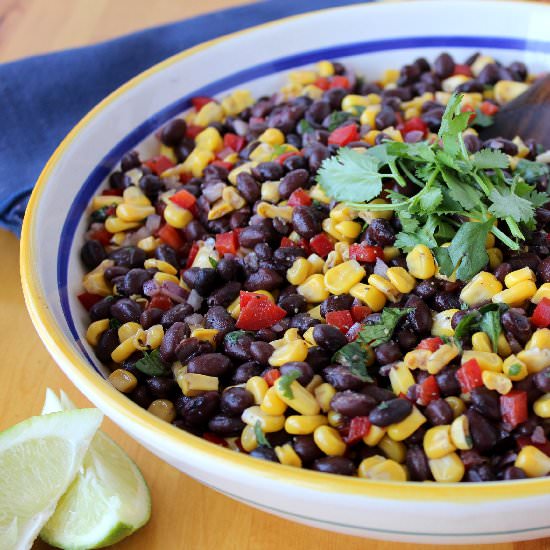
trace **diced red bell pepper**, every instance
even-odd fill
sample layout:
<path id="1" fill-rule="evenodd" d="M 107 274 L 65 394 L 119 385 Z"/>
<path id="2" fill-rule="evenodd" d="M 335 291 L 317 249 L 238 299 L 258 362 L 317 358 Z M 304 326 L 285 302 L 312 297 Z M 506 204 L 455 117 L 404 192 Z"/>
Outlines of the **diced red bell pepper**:
<path id="1" fill-rule="evenodd" d="M 502 419 L 513 428 L 526 421 L 528 417 L 528 404 L 527 393 L 526 391 L 512 390 L 508 394 L 500 396 L 500 407 Z"/>
<path id="2" fill-rule="evenodd" d="M 455 64 L 454 73 L 453 71 L 453 76 L 458 75 L 462 75 L 470 77 L 474 76 L 473 75 L 470 66 L 465 64 Z"/>
<path id="3" fill-rule="evenodd" d="M 463 393 L 468 393 L 472 390 L 483 385 L 481 370 L 479 364 L 475 359 L 471 359 L 461 366 L 456 373 L 456 377 L 460 384 Z"/>
<path id="4" fill-rule="evenodd" d="M 271 327 L 286 316 L 286 311 L 270 301 L 267 297 L 259 294 L 247 293 L 252 295 L 252 297 L 247 297 L 249 301 L 247 301 L 243 307 L 243 293 L 241 293 L 241 310 L 236 325 L 239 329 L 248 330 L 258 330 Z"/>
<path id="5" fill-rule="evenodd" d="M 217 445 L 224 447 L 228 447 L 229 445 L 225 439 L 211 432 L 207 432 L 203 433 L 203 438 L 208 441 Z"/>
<path id="6" fill-rule="evenodd" d="M 499 106 L 496 105 L 488 101 L 485 101 L 480 104 L 479 110 L 484 114 L 488 116 L 492 116 L 496 114 L 499 110 Z"/>
<path id="7" fill-rule="evenodd" d="M 267 382 L 268 386 L 273 386 L 273 385 L 277 379 L 281 377 L 281 373 L 280 373 L 279 369 L 275 368 L 273 369 L 269 369 L 263 376 L 264 380 Z"/>
<path id="8" fill-rule="evenodd" d="M 254 300 L 259 299 L 269 299 L 265 295 L 253 292 L 244 291 L 240 291 L 239 304 L 241 309 L 245 307 Z"/>
<path id="9" fill-rule="evenodd" d="M 225 233 L 217 234 L 215 240 L 215 247 L 219 254 L 223 256 L 225 254 L 235 254 L 239 247 L 237 235 L 234 231 L 230 231 Z"/>
<path id="10" fill-rule="evenodd" d="M 417 349 L 423 349 L 431 351 L 432 353 L 436 351 L 445 342 L 439 337 L 434 337 L 430 338 L 425 338 L 417 345 Z"/>
<path id="11" fill-rule="evenodd" d="M 550 443 L 547 439 L 544 443 L 537 443 L 532 441 L 531 437 L 527 436 L 520 436 L 515 439 L 520 449 L 528 445 L 534 446 L 543 452 L 548 456 L 550 456 Z"/>
<path id="12" fill-rule="evenodd" d="M 107 188 L 102 191 L 101 195 L 106 196 L 122 196 L 123 194 L 123 189 L 119 189 Z"/>
<path id="13" fill-rule="evenodd" d="M 220 160 L 215 160 L 210 163 L 212 165 L 221 167 L 226 169 L 229 171 L 233 170 L 234 164 L 226 161 Z"/>
<path id="14" fill-rule="evenodd" d="M 165 171 L 174 166 L 174 163 L 167 157 L 163 155 L 158 155 L 148 160 L 143 163 L 151 169 L 156 175 L 160 175 Z"/>
<path id="15" fill-rule="evenodd" d="M 351 445 L 355 444 L 359 441 L 369 433 L 371 427 L 371 423 L 367 416 L 357 416 L 353 418 L 352 417 L 349 427 L 348 433 L 344 440 L 346 444 Z"/>
<path id="16" fill-rule="evenodd" d="M 177 229 L 167 224 L 165 224 L 158 230 L 157 235 L 163 242 L 171 247 L 176 250 L 180 249 L 184 245 L 184 241 L 180 235 Z"/>
<path id="17" fill-rule="evenodd" d="M 342 147 L 353 141 L 358 141 L 360 137 L 356 124 L 349 124 L 351 125 L 344 126 L 337 128 L 329 135 L 328 142 L 330 144 L 334 144 Z"/>
<path id="18" fill-rule="evenodd" d="M 425 137 L 428 132 L 428 127 L 422 118 L 418 117 L 413 117 L 405 122 L 403 129 L 403 134 L 406 134 L 412 131 L 418 131 L 422 132 Z"/>
<path id="19" fill-rule="evenodd" d="M 466 104 L 461 107 L 461 112 L 464 113 L 470 112 L 472 113 L 468 119 L 468 123 L 471 124 L 475 118 L 476 116 L 475 110 L 473 106 Z"/>
<path id="20" fill-rule="evenodd" d="M 377 258 L 384 259 L 384 250 L 379 246 L 374 246 L 363 244 L 351 244 L 349 250 L 349 255 L 350 259 L 354 259 L 360 262 L 372 263 L 376 262 Z"/>
<path id="21" fill-rule="evenodd" d="M 180 190 L 170 197 L 170 200 L 177 205 L 183 208 L 188 210 L 192 210 L 192 209 L 196 203 L 196 197 L 188 191 L 184 189 Z"/>
<path id="22" fill-rule="evenodd" d="M 186 268 L 188 268 L 192 266 L 193 262 L 194 261 L 199 249 L 199 246 L 195 241 L 192 245 L 190 250 L 188 256 L 186 264 Z"/>
<path id="23" fill-rule="evenodd" d="M 366 317 L 372 313 L 372 309 L 367 306 L 361 305 L 355 305 L 357 306 L 352 306 L 351 310 L 351 314 L 355 322 L 359 322 L 363 321 Z"/>
<path id="24" fill-rule="evenodd" d="M 329 88 L 340 88 L 349 89 L 350 87 L 350 83 L 348 78 L 344 76 L 338 75 L 336 75 L 332 77 L 331 76 L 330 81 Z"/>
<path id="25" fill-rule="evenodd" d="M 159 294 L 152 297 L 146 309 L 151 309 L 155 308 L 160 309 L 166 311 L 172 308 L 173 304 L 169 297 Z"/>
<path id="26" fill-rule="evenodd" d="M 354 323 L 354 321 L 350 310 L 341 310 L 337 311 L 326 312 L 325 319 L 328 324 L 337 327 L 342 333 L 346 334 L 351 327 Z"/>
<path id="27" fill-rule="evenodd" d="M 207 104 L 215 101 L 213 98 L 205 96 L 199 96 L 191 98 L 191 101 L 193 105 L 193 106 L 196 110 L 198 112 Z"/>
<path id="28" fill-rule="evenodd" d="M 197 135 L 203 131 L 205 127 L 193 124 L 188 124 L 187 126 L 186 133 L 186 137 L 193 139 L 195 139 Z"/>
<path id="29" fill-rule="evenodd" d="M 298 246 L 296 242 L 292 240 L 287 237 L 283 237 L 281 238 L 280 247 L 296 247 Z"/>
<path id="30" fill-rule="evenodd" d="M 311 238 L 309 244 L 314 253 L 323 258 L 326 258 L 330 252 L 334 249 L 334 244 L 328 236 L 324 233 L 321 233 Z"/>
<path id="31" fill-rule="evenodd" d="M 287 159 L 293 156 L 301 156 L 301 153 L 296 151 L 289 151 L 279 155 L 276 159 L 278 163 L 282 165 L 286 159 Z"/>
<path id="32" fill-rule="evenodd" d="M 359 334 L 363 327 L 362 323 L 356 321 L 346 333 L 345 335 L 348 342 L 352 342 L 356 340 Z"/>
<path id="33" fill-rule="evenodd" d="M 299 188 L 293 191 L 288 200 L 287 203 L 290 206 L 307 206 L 311 205 L 312 201 L 311 197 L 308 194 L 304 189 Z"/>
<path id="34" fill-rule="evenodd" d="M 89 311 L 93 305 L 103 299 L 103 296 L 87 292 L 83 292 L 77 296 L 78 299 L 84 308 Z"/>
<path id="35" fill-rule="evenodd" d="M 434 375 L 429 375 L 423 382 L 417 386 L 417 400 L 419 404 L 426 406 L 432 401 L 438 399 L 440 395 L 439 387 L 436 379 Z"/>
<path id="36" fill-rule="evenodd" d="M 532 316 L 531 321 L 536 327 L 541 328 L 547 328 L 550 324 L 550 298 L 543 298 L 536 307 L 534 311 Z"/>
<path id="37" fill-rule="evenodd" d="M 328 90 L 330 86 L 330 83 L 328 78 L 324 77 L 318 77 L 316 81 L 312 84 L 315 86 L 319 88 L 324 91 Z"/>
<path id="38" fill-rule="evenodd" d="M 298 247 L 302 248 L 308 255 L 311 254 L 311 248 L 309 243 L 306 238 L 302 238 L 296 243 Z"/>
<path id="39" fill-rule="evenodd" d="M 96 240 L 100 242 L 106 247 L 110 242 L 113 235 L 103 227 L 98 229 L 91 232 L 87 237 L 92 240 Z"/>
<path id="40" fill-rule="evenodd" d="M 236 152 L 240 152 L 244 147 L 246 143 L 245 137 L 236 134 L 230 133 L 225 134 L 223 139 L 224 143 L 224 146 L 229 148 Z"/>

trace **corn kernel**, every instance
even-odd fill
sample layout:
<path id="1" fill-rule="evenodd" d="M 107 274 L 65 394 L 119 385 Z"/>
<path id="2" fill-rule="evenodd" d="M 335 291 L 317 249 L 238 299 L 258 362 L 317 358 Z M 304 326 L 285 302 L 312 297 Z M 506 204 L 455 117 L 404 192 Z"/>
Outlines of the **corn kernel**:
<path id="1" fill-rule="evenodd" d="M 322 61 L 321 61 L 316 64 L 316 68 L 318 72 L 320 77 L 329 77 L 334 75 L 334 67 L 332 63 L 328 61 L 324 60 Z"/>
<path id="2" fill-rule="evenodd" d="M 327 383 L 323 383 L 314 390 L 314 394 L 317 401 L 322 411 L 326 413 L 330 410 L 330 403 L 336 392 L 335 388 L 331 384 Z"/>
<path id="3" fill-rule="evenodd" d="M 225 186 L 222 192 L 222 200 L 227 203 L 231 205 L 233 209 L 238 210 L 246 205 L 246 201 L 233 186 Z"/>
<path id="4" fill-rule="evenodd" d="M 380 455 L 374 455 L 363 460 L 359 465 L 357 473 L 359 477 L 364 478 L 370 478 L 370 470 L 374 467 L 378 465 L 382 464 L 388 460 L 388 459 Z"/>
<path id="5" fill-rule="evenodd" d="M 429 374 L 437 374 L 455 358 L 459 355 L 459 350 L 456 345 L 447 344 L 443 344 L 434 352 L 429 356 L 426 365 L 426 369 Z"/>
<path id="6" fill-rule="evenodd" d="M 259 163 L 266 162 L 270 161 L 274 154 L 274 147 L 266 143 L 261 143 L 257 146 L 256 146 L 250 154 L 249 157 L 251 160 Z"/>
<path id="7" fill-rule="evenodd" d="M 535 304 L 537 304 L 541 302 L 543 298 L 549 298 L 550 300 L 550 283 L 543 283 L 538 289 L 534 296 L 531 298 L 531 302 Z"/>
<path id="8" fill-rule="evenodd" d="M 124 232 L 120 232 L 113 234 L 111 238 L 110 243 L 115 245 L 116 246 L 122 246 L 126 239 L 126 233 Z"/>
<path id="9" fill-rule="evenodd" d="M 465 350 L 462 355 L 461 364 L 465 363 L 472 359 L 476 360 L 481 370 L 486 370 L 498 373 L 502 371 L 503 362 L 501 358 L 498 354 L 491 352 L 486 352 L 470 350 Z"/>
<path id="10" fill-rule="evenodd" d="M 297 292 L 304 297 L 307 302 L 312 303 L 318 303 L 322 302 L 328 298 L 330 294 L 325 285 L 325 278 L 320 274 L 312 274 L 302 284 L 297 287 Z"/>
<path id="11" fill-rule="evenodd" d="M 285 423 L 285 429 L 287 433 L 294 435 L 305 435 L 313 433 L 319 426 L 327 425 L 328 421 L 327 417 L 323 415 L 293 415 L 287 417 Z"/>
<path id="12" fill-rule="evenodd" d="M 514 307 L 521 306 L 526 301 L 531 299 L 535 294 L 537 290 L 535 283 L 529 280 L 525 280 L 516 284 L 511 288 L 502 291 L 492 297 L 492 301 L 495 303 L 504 303 Z"/>
<path id="13" fill-rule="evenodd" d="M 262 401 L 261 406 L 262 411 L 270 415 L 283 415 L 287 409 L 287 405 L 279 398 L 275 390 L 274 386 L 271 386 L 267 391 Z"/>
<path id="14" fill-rule="evenodd" d="M 476 78 L 480 74 L 484 67 L 489 64 L 492 64 L 496 61 L 491 56 L 485 55 L 479 55 L 474 61 L 471 66 L 472 73 Z"/>
<path id="15" fill-rule="evenodd" d="M 97 345 L 101 336 L 105 331 L 109 329 L 110 323 L 109 319 L 103 319 L 96 321 L 92 322 L 88 327 L 86 333 L 86 339 L 89 344 L 93 346 Z"/>
<path id="16" fill-rule="evenodd" d="M 522 351 L 517 354 L 518 359 L 525 364 L 529 373 L 537 373 L 549 366 L 550 366 L 550 349 L 545 349 L 531 348 L 531 349 Z"/>
<path id="17" fill-rule="evenodd" d="M 386 457 L 393 460 L 398 463 L 404 463 L 406 458 L 406 453 L 407 449 L 405 445 L 401 441 L 397 441 L 392 439 L 387 435 L 382 438 L 378 444 L 378 447 L 382 450 Z"/>
<path id="18" fill-rule="evenodd" d="M 440 458 L 429 460 L 429 467 L 436 482 L 459 482 L 463 478 L 465 471 L 464 464 L 456 453 L 452 452 Z"/>
<path id="19" fill-rule="evenodd" d="M 400 267 L 392 267 L 387 270 L 386 275 L 389 280 L 396 289 L 401 293 L 408 293 L 412 291 L 416 285 L 416 281 L 404 268 Z"/>
<path id="20" fill-rule="evenodd" d="M 502 291 L 502 285 L 493 274 L 486 272 L 480 272 L 472 278 L 472 279 L 462 290 L 460 294 L 460 300 L 470 306 L 476 305 L 491 299 L 500 292 Z"/>
<path id="21" fill-rule="evenodd" d="M 376 141 L 376 137 L 381 133 L 379 130 L 371 130 L 367 132 L 368 133 L 364 136 L 363 140 L 367 142 L 371 146 L 375 145 Z M 370 127 L 374 127 L 374 125 L 369 123 L 370 122 L 366 122 Z M 360 119 L 361 125 L 365 123 Z"/>
<path id="22" fill-rule="evenodd" d="M 356 239 L 362 231 L 362 225 L 356 222 L 352 221 L 343 221 L 336 224 L 335 229 L 343 236 L 348 239 Z"/>
<path id="23" fill-rule="evenodd" d="M 434 258 L 429 248 L 424 245 L 416 245 L 407 255 L 406 260 L 408 272 L 415 278 L 425 280 L 434 276 L 436 271 L 436 267 Z"/>
<path id="24" fill-rule="evenodd" d="M 234 91 L 228 96 L 223 99 L 221 105 L 226 115 L 234 116 L 238 114 L 249 106 L 253 105 L 255 101 L 250 91 L 240 89 Z"/>
<path id="25" fill-rule="evenodd" d="M 274 351 L 269 360 L 269 365 L 280 367 L 288 362 L 297 361 L 303 361 L 306 359 L 308 351 L 308 346 L 304 340 L 297 340 L 295 341 L 289 342 Z"/>
<path id="26" fill-rule="evenodd" d="M 363 442 L 368 446 L 377 446 L 384 437 L 387 431 L 386 429 L 372 424 L 367 434 L 363 438 Z"/>
<path id="27" fill-rule="evenodd" d="M 307 259 L 310 265 L 311 272 L 312 274 L 317 273 L 323 273 L 324 261 L 319 255 L 315 254 L 311 254 Z"/>
<path id="28" fill-rule="evenodd" d="M 426 454 L 429 459 L 436 459 L 441 458 L 456 450 L 456 447 L 451 439 L 451 425 L 439 425 L 431 428 L 425 433 L 423 441 L 423 447 Z"/>
<path id="29" fill-rule="evenodd" d="M 336 227 L 337 223 L 333 219 L 325 218 L 322 223 L 322 227 L 323 231 L 338 241 L 343 241 L 347 238 L 337 230 Z M 349 239 L 350 241 L 353 239 Z"/>
<path id="30" fill-rule="evenodd" d="M 412 412 L 403 420 L 387 427 L 387 432 L 390 438 L 396 441 L 402 441 L 414 433 L 420 426 L 426 422 L 426 417 L 414 406 Z"/>
<path id="31" fill-rule="evenodd" d="M 350 288 L 349 293 L 355 298 L 356 298 L 369 307 L 374 313 L 382 310 L 386 302 L 386 296 L 376 288 L 372 286 L 361 283 L 359 283 Z"/>
<path id="32" fill-rule="evenodd" d="M 105 227 L 108 232 L 113 233 L 118 233 L 130 230 L 139 227 L 140 223 L 138 222 L 126 222 L 115 216 L 109 216 L 105 221 Z"/>
<path id="33" fill-rule="evenodd" d="M 214 348 L 216 344 L 216 337 L 219 331 L 215 329 L 205 328 L 196 328 L 191 332 L 190 337 L 195 338 L 199 340 L 209 342 Z"/>
<path id="34" fill-rule="evenodd" d="M 346 451 L 346 445 L 343 441 L 338 431 L 332 427 L 323 425 L 316 428 L 314 432 L 314 440 L 319 449 L 329 456 L 342 456 Z"/>
<path id="35" fill-rule="evenodd" d="M 514 465 L 517 467 L 522 469 L 529 478 L 546 476 L 550 471 L 550 458 L 543 452 L 531 445 L 527 445 L 519 452 Z"/>
<path id="36" fill-rule="evenodd" d="M 269 387 L 267 383 L 263 377 L 257 376 L 253 376 L 246 382 L 245 386 L 246 390 L 253 394 L 255 405 L 261 405 Z"/>
<path id="37" fill-rule="evenodd" d="M 330 210 L 329 216 L 335 223 L 339 223 L 343 221 L 350 221 L 357 217 L 357 212 L 351 209 L 349 206 L 344 203 L 339 203 Z"/>
<path id="38" fill-rule="evenodd" d="M 195 396 L 200 395 L 206 391 L 218 391 L 219 385 L 219 379 L 216 377 L 193 373 L 187 373 L 185 369 L 181 369 L 176 374 L 176 380 L 184 395 L 192 397 Z"/>
<path id="39" fill-rule="evenodd" d="M 184 172 L 190 172 L 195 177 L 200 177 L 208 164 L 215 159 L 215 154 L 209 150 L 195 148 L 181 165 L 181 170 Z M 162 174 L 164 178 L 166 172 Z"/>
<path id="40" fill-rule="evenodd" d="M 298 381 L 294 380 L 289 387 L 290 392 L 282 385 L 280 377 L 274 384 L 275 390 L 279 398 L 285 403 L 300 414 L 311 416 L 318 415 L 320 411 L 320 407 L 314 396 L 303 387 Z"/>
<path id="41" fill-rule="evenodd" d="M 228 179 L 231 184 L 236 185 L 236 179 L 239 173 L 250 173 L 251 171 L 257 164 L 256 162 L 247 162 L 234 168 L 228 175 Z M 275 200 L 271 202 L 276 202 Z M 268 199 L 263 199 L 266 200 Z"/>
<path id="42" fill-rule="evenodd" d="M 261 189 L 261 199 L 268 202 L 274 203 L 278 202 L 280 198 L 279 191 L 279 181 L 267 181 L 262 184 Z"/>
<path id="43" fill-rule="evenodd" d="M 126 188 L 123 192 L 123 202 L 127 204 L 131 204 L 137 206 L 151 206 L 151 202 L 148 198 L 138 186 L 134 185 Z"/>
<path id="44" fill-rule="evenodd" d="M 482 380 L 485 387 L 491 390 L 495 390 L 502 395 L 505 395 L 511 391 L 512 387 L 512 382 L 506 375 L 499 373 L 487 370 L 482 370 Z"/>
<path id="45" fill-rule="evenodd" d="M 291 328 L 286 330 L 283 336 L 283 338 L 286 342 L 290 342 L 301 339 L 297 328 Z"/>
<path id="46" fill-rule="evenodd" d="M 307 278 L 311 273 L 311 265 L 307 259 L 299 257 L 295 260 L 292 265 L 287 271 L 286 277 L 290 284 L 295 285 L 300 285 L 305 282 Z"/>
<path id="47" fill-rule="evenodd" d="M 445 79 L 441 82 L 443 91 L 448 92 L 454 92 L 456 88 L 462 84 L 472 79 L 466 75 L 458 74 Z"/>
<path id="48" fill-rule="evenodd" d="M 222 106 L 217 103 L 213 101 L 204 105 L 197 114 L 195 120 L 196 125 L 205 127 L 215 122 L 221 122 L 224 116 L 224 112 Z"/>
<path id="49" fill-rule="evenodd" d="M 124 369 L 117 369 L 109 375 L 108 379 L 115 388 L 122 393 L 129 393 L 133 391 L 137 386 L 138 382 L 134 374 Z"/>
<path id="50" fill-rule="evenodd" d="M 216 128 L 212 127 L 208 127 L 201 131 L 195 138 L 195 144 L 197 148 L 204 149 L 213 152 L 217 152 L 223 148 L 223 140 L 219 132 Z"/>
<path id="51" fill-rule="evenodd" d="M 138 241 L 137 246 L 141 249 L 148 253 L 151 253 L 155 251 L 157 247 L 161 244 L 160 240 L 151 235 L 151 236 L 145 238 Z"/>
<path id="52" fill-rule="evenodd" d="M 241 433 L 241 444 L 244 450 L 249 453 L 258 447 L 258 443 L 256 437 L 255 431 L 255 427 L 250 425 L 246 425 L 243 429 Z"/>
<path id="53" fill-rule="evenodd" d="M 547 393 L 535 401 L 533 405 L 533 409 L 536 415 L 542 418 L 550 418 L 550 393 Z"/>
<path id="54" fill-rule="evenodd" d="M 387 279 L 377 274 L 371 274 L 368 278 L 369 285 L 375 288 L 385 295 L 387 299 L 394 303 L 398 301 L 401 295 L 395 286 Z"/>
<path id="55" fill-rule="evenodd" d="M 129 339 L 134 337 L 138 332 L 138 331 L 142 330 L 142 326 L 138 323 L 134 322 L 128 322 L 123 324 L 119 327 L 117 332 L 118 334 L 119 342 L 123 342 Z"/>
<path id="56" fill-rule="evenodd" d="M 503 255 L 502 251 L 498 248 L 488 248 L 487 252 L 489 259 L 489 264 L 490 268 L 494 271 L 497 267 L 501 265 L 503 261 Z"/>
<path id="57" fill-rule="evenodd" d="M 121 363 L 133 354 L 136 350 L 133 342 L 133 338 L 128 338 L 120 343 L 113 351 L 111 355 L 112 360 L 117 363 Z"/>
<path id="58" fill-rule="evenodd" d="M 501 104 L 505 104 L 511 101 L 523 93 L 529 88 L 529 84 L 523 82 L 519 82 L 506 80 L 500 80 L 494 86 L 493 90 L 496 101 Z"/>
<path id="59" fill-rule="evenodd" d="M 157 269 L 162 272 L 168 274 L 175 275 L 179 272 L 175 267 L 168 262 L 152 258 L 150 258 L 145 260 L 144 264 L 144 268 L 147 269 L 152 268 Z"/>
<path id="60" fill-rule="evenodd" d="M 512 351 L 508 342 L 504 334 L 500 332 L 497 342 L 497 348 L 498 354 L 502 357 L 508 357 L 512 352 Z"/>
<path id="61" fill-rule="evenodd" d="M 528 267 L 524 267 L 524 268 L 517 270 L 511 272 L 506 275 L 504 281 L 506 287 L 510 288 L 521 282 L 526 281 L 530 281 L 535 282 L 536 278 L 534 272 Z"/>
<path id="62" fill-rule="evenodd" d="M 285 421 L 285 417 L 282 415 L 271 415 L 267 414 L 258 406 L 253 406 L 244 410 L 241 416 L 241 420 L 246 424 L 254 427 L 258 421 L 261 428 L 264 433 L 270 433 L 277 432 L 283 429 Z"/>
<path id="63" fill-rule="evenodd" d="M 213 204 L 210 209 L 208 213 L 208 220 L 215 220 L 220 218 L 233 211 L 234 207 L 229 203 L 221 199 Z"/>
<path id="64" fill-rule="evenodd" d="M 275 446 L 274 450 L 280 463 L 285 465 L 297 467 L 299 468 L 302 467 L 302 462 L 300 458 L 293 448 L 290 443 L 286 443 L 285 445 L 281 446 Z"/>
<path id="65" fill-rule="evenodd" d="M 525 347 L 526 350 L 533 349 L 533 348 L 544 349 L 550 348 L 550 329 L 546 328 L 542 328 L 544 329 L 539 329 L 534 332 Z"/>
<path id="66" fill-rule="evenodd" d="M 464 450 L 468 450 L 473 448 L 473 441 L 470 435 L 468 419 L 466 415 L 462 414 L 455 418 L 450 427 L 450 436 L 452 443 L 457 449 Z"/>
<path id="67" fill-rule="evenodd" d="M 477 332 L 472 335 L 472 347 L 474 351 L 487 352 L 489 353 L 493 351 L 492 345 L 488 335 L 484 332 Z"/>
<path id="68" fill-rule="evenodd" d="M 427 371 L 428 366 L 428 362 L 433 352 L 425 349 L 416 349 L 407 353 L 404 358 L 404 362 L 407 367 L 412 370 L 418 369 Z"/>
<path id="69" fill-rule="evenodd" d="M 450 309 L 434 314 L 431 332 L 432 336 L 454 336 L 454 330 L 451 325 L 452 319 L 455 313 L 459 311 L 458 309 Z"/>
<path id="70" fill-rule="evenodd" d="M 449 405 L 453 411 L 454 418 L 456 418 L 465 412 L 466 406 L 463 400 L 458 397 L 454 396 L 450 396 L 445 398 L 445 400 Z"/>
<path id="71" fill-rule="evenodd" d="M 370 128 L 375 129 L 376 127 L 376 118 L 377 114 L 381 111 L 381 105 L 376 104 L 374 105 L 368 105 L 360 115 L 360 121 L 361 125 L 369 126 Z"/>
<path id="72" fill-rule="evenodd" d="M 323 379 L 319 374 L 315 374 L 310 381 L 305 387 L 307 391 L 313 395 L 316 388 L 323 384 Z"/>
<path id="73" fill-rule="evenodd" d="M 415 380 L 408 367 L 403 362 L 399 362 L 390 369 L 389 376 L 392 390 L 396 395 L 405 394 L 411 386 L 415 384 Z"/>
<path id="74" fill-rule="evenodd" d="M 285 141 L 285 136 L 281 130 L 274 128 L 268 128 L 259 136 L 258 140 L 264 143 L 266 143 L 272 146 L 278 145 L 282 145 Z"/>
<path id="75" fill-rule="evenodd" d="M 528 371 L 527 366 L 514 355 L 511 355 L 505 359 L 503 363 L 503 372 L 509 379 L 513 381 L 517 381 L 522 380 L 528 376 Z"/>
<path id="76" fill-rule="evenodd" d="M 383 74 L 381 81 L 381 84 L 384 88 L 390 84 L 396 83 L 399 77 L 400 71 L 396 69 L 386 69 Z"/>
<path id="77" fill-rule="evenodd" d="M 333 410 L 330 410 L 327 415 L 327 419 L 330 426 L 332 426 L 336 428 L 342 428 L 345 424 L 345 420 L 342 414 L 337 412 Z"/>
<path id="78" fill-rule="evenodd" d="M 123 202 L 123 197 L 112 195 L 97 195 L 92 199 L 91 209 L 95 211 L 101 208 L 107 207 L 120 204 Z"/>
<path id="79" fill-rule="evenodd" d="M 391 459 L 387 459 L 380 463 L 373 465 L 364 471 L 364 475 L 360 476 L 370 479 L 382 481 L 398 481 L 402 482 L 407 480 L 407 474 L 406 470 L 402 465 Z"/>
<path id="80" fill-rule="evenodd" d="M 193 219 L 192 213 L 188 210 L 181 207 L 177 205 L 171 201 L 168 201 L 165 210 L 164 208 L 163 216 L 168 225 L 180 229 L 186 227 Z"/>
<path id="81" fill-rule="evenodd" d="M 337 266 L 328 270 L 325 274 L 324 281 L 326 288 L 333 294 L 338 295 L 348 293 L 353 286 L 360 282 L 362 278 L 366 276 L 366 272 L 356 260 L 350 260 L 340 264 Z"/>

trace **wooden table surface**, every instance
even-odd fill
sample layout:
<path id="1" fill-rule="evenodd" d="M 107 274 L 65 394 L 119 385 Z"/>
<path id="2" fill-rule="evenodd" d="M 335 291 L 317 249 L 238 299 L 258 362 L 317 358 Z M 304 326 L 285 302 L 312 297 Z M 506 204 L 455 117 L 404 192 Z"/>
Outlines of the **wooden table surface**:
<path id="1" fill-rule="evenodd" d="M 166 464 L 138 445 L 110 421 L 105 419 L 103 427 L 129 454 L 141 468 L 151 489 L 153 502 L 152 520 L 137 534 L 116 545 L 119 550 L 179 549 L 192 550 L 280 550 L 282 546 L 287 550 L 332 550 L 339 549 L 406 550 L 421 549 L 418 545 L 387 543 L 333 534 L 292 523 L 242 505 L 205 487 Z M 143 28 L 247 2 L 235 0 L 80 0 L 0 0 L 0 62 L 12 60 L 23 56 L 91 43 Z M 58 368 L 38 338 L 25 308 L 19 280 L 19 242 L 13 235 L 0 230 L 0 248 L 2 260 L 0 264 L 0 338 L 3 358 L 0 368 L 2 382 L 0 386 L 0 430 L 40 412 L 46 387 L 65 390 L 79 406 L 90 405 Z M 540 550 L 550 547 L 550 539 L 521 543 L 486 546 L 487 550 Z M 34 548 L 44 550 L 48 546 L 38 542 Z"/>

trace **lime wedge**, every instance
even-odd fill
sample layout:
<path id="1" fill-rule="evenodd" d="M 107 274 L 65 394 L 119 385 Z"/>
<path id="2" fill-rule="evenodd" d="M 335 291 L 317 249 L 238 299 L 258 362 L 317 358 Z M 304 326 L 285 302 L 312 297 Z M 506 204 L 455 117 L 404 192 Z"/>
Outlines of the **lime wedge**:
<path id="1" fill-rule="evenodd" d="M 68 490 L 60 500 L 54 514 L 43 528 L 40 537 L 51 545 L 72 550 L 98 548 L 113 544 L 131 534 L 145 524 L 150 517 L 151 501 L 148 488 L 139 469 L 123 450 L 106 435 L 99 430 L 94 437 L 83 462 L 82 467 Z M 53 411 L 74 409 L 74 405 L 64 393 L 58 398 L 51 390 L 47 390 L 43 413 L 49 413 Z"/>
<path id="2" fill-rule="evenodd" d="M 102 420 L 102 413 L 96 409 L 84 409 L 30 418 L 0 433 L 0 526 L 0 538 L 2 550 L 21 550 L 30 548 L 42 527 L 54 512 L 57 503 L 72 482 L 81 465 L 89 445 Z"/>

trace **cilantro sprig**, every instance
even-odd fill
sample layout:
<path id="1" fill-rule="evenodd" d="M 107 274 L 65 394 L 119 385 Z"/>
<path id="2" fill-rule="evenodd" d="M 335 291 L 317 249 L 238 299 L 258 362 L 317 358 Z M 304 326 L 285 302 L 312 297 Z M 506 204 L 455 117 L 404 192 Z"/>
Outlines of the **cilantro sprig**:
<path id="1" fill-rule="evenodd" d="M 300 377 L 300 373 L 298 370 L 294 370 L 280 377 L 277 381 L 278 387 L 282 395 L 288 399 L 293 399 L 294 395 L 291 386 L 292 383 Z"/>
<path id="2" fill-rule="evenodd" d="M 549 201 L 549 194 L 536 191 L 535 186 L 538 178 L 550 174 L 548 165 L 522 159 L 512 172 L 507 155 L 498 150 L 484 149 L 470 156 L 466 148 L 462 132 L 468 127 L 470 112 L 461 112 L 461 94 L 454 94 L 450 99 L 442 119 L 438 140 L 434 143 L 423 142 L 410 144 L 389 141 L 362 151 L 342 147 L 336 155 L 324 161 L 317 175 L 317 181 L 328 196 L 335 200 L 345 202 L 358 211 L 392 210 L 401 222 L 402 230 L 397 236 L 395 246 L 408 251 L 418 244 L 425 244 L 435 253 L 441 274 L 449 276 L 455 272 L 460 280 L 469 280 L 487 264 L 488 260 L 485 243 L 489 231 L 511 250 L 518 250 L 527 233 L 534 228 L 534 209 Z M 366 204 L 382 194 L 384 181 L 393 180 L 403 188 L 411 181 L 417 188 L 416 194 L 409 196 L 393 191 L 385 191 L 390 204 Z M 449 241 L 450 245 L 447 249 L 440 246 Z M 501 220 L 500 228 L 494 223 Z"/>

